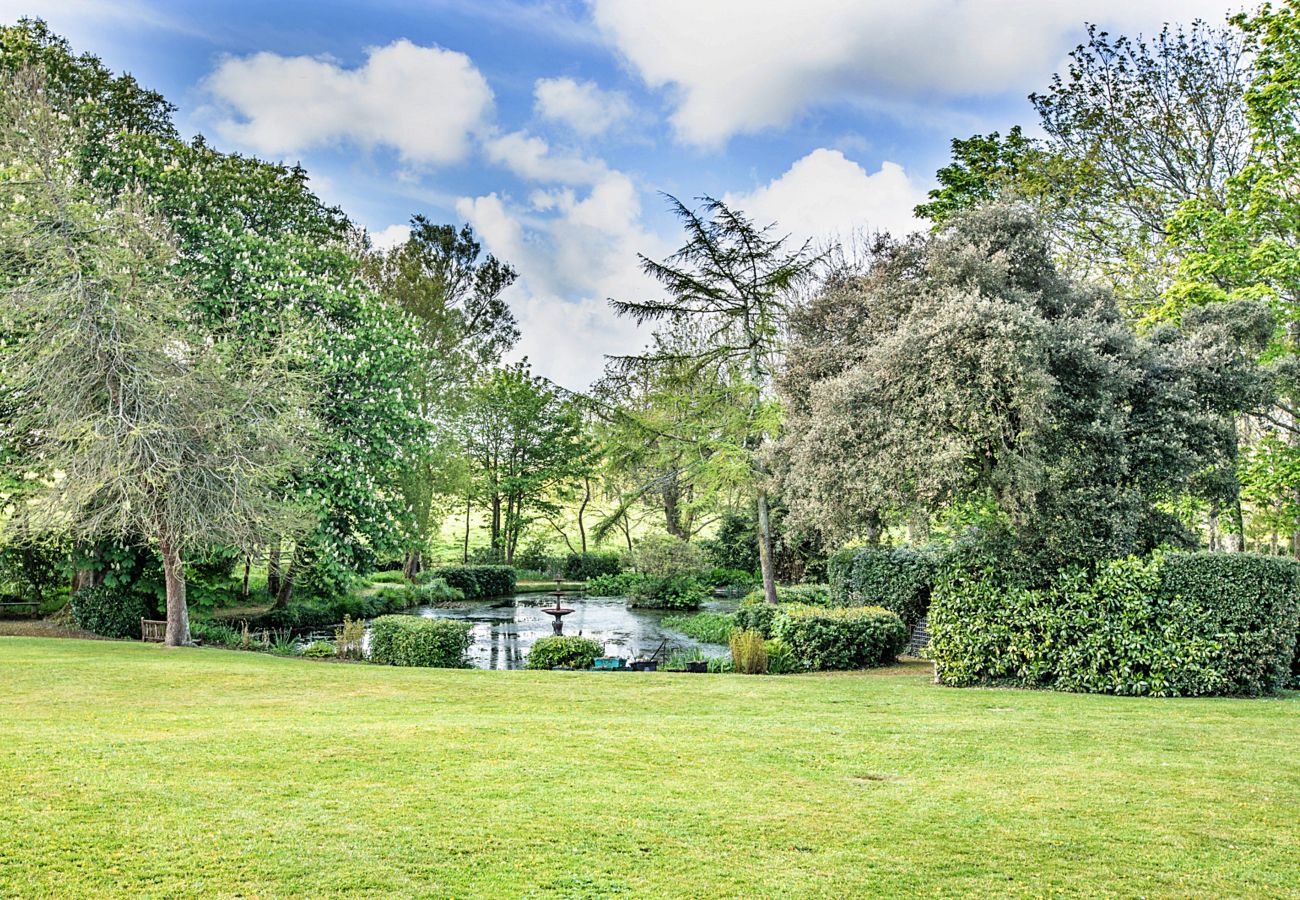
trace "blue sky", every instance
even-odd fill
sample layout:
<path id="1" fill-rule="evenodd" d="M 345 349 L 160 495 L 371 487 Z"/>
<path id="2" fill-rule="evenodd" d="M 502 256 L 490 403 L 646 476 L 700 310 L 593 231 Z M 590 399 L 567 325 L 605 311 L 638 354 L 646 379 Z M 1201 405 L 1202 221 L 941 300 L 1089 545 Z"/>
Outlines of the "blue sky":
<path id="1" fill-rule="evenodd" d="M 608 312 L 605 298 L 647 296 L 656 291 L 637 271 L 636 252 L 663 256 L 677 245 L 679 237 L 658 193 L 720 196 L 802 240 L 875 229 L 903 232 L 914 226 L 909 210 L 929 189 L 953 137 L 1034 122 L 1026 94 L 1043 89 L 1092 21 L 1116 33 L 1153 33 L 1166 21 L 1221 20 L 1232 7 L 1221 0 L 800 0 L 571 0 L 567 2 L 392 0 L 385 2 L 152 2 L 143 0 L 0 0 L 0 21 L 40 15 L 75 45 L 163 93 L 178 106 L 177 123 L 185 135 L 203 133 L 219 148 L 303 163 L 322 197 L 341 206 L 381 243 L 399 239 L 411 214 L 472 224 L 490 248 L 522 273 L 509 298 L 525 334 L 519 348 L 541 373 L 579 389 L 600 373 L 603 354 L 632 351 L 646 336 Z"/>

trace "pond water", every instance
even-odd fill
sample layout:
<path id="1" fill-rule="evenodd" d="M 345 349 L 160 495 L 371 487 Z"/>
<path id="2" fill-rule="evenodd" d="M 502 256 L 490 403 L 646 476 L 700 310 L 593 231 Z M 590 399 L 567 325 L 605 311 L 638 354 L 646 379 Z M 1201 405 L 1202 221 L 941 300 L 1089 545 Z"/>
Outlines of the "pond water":
<path id="1" fill-rule="evenodd" d="M 533 594 L 451 607 L 416 607 L 408 613 L 427 617 L 454 619 L 471 623 L 473 640 L 469 658 L 475 667 L 490 669 L 520 669 L 525 667 L 528 651 L 536 639 L 553 634 L 551 617 L 541 612 L 541 607 L 554 604 L 553 598 L 545 594 Z M 564 635 L 582 635 L 605 644 L 606 655 L 629 657 L 653 654 L 665 639 L 667 644 L 659 659 L 676 650 L 702 649 L 707 655 L 720 655 L 725 649 L 718 645 L 702 643 L 662 625 L 661 620 L 672 612 L 629 608 L 624 598 L 590 597 L 574 594 L 565 597 L 561 605 L 576 610 L 564 618 Z M 705 604 L 705 610 L 724 611 L 734 608 L 734 602 L 720 600 Z"/>

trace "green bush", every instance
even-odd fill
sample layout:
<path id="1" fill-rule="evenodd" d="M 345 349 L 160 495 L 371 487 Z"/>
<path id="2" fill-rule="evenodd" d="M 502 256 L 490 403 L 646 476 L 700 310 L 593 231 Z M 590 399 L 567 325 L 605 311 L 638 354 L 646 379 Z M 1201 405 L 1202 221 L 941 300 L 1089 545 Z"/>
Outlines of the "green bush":
<path id="1" fill-rule="evenodd" d="M 569 580 L 584 581 L 604 575 L 617 575 L 623 570 L 622 558 L 618 553 L 608 552 L 601 553 L 589 552 L 587 553 L 570 553 L 565 559 L 562 571 L 563 578 Z"/>
<path id="2" fill-rule="evenodd" d="M 631 596 L 635 588 L 644 580 L 644 576 L 635 572 L 625 572 L 613 575 L 601 575 L 587 581 L 586 592 L 589 596 L 602 597 L 624 597 Z"/>
<path id="3" fill-rule="evenodd" d="M 448 585 L 461 591 L 464 599 L 471 600 L 514 595 L 517 586 L 516 573 L 514 567 L 499 565 L 443 566 L 431 574 L 441 579 Z"/>
<path id="4" fill-rule="evenodd" d="M 140 593 L 127 588 L 110 587 L 106 584 L 85 587 L 73 594 L 71 598 L 72 611 L 78 626 L 97 635 L 114 638 L 140 637 L 141 619 L 146 617 L 146 603 Z"/>
<path id="5" fill-rule="evenodd" d="M 715 567 L 703 578 L 709 586 L 731 589 L 737 591 L 750 589 L 761 580 L 752 572 L 738 569 Z"/>
<path id="6" fill-rule="evenodd" d="M 636 545 L 635 557 L 637 571 L 649 577 L 664 578 L 683 576 L 701 577 L 706 570 L 703 551 L 699 545 L 666 535 L 652 535 L 642 538 Z"/>
<path id="7" fill-rule="evenodd" d="M 531 647 L 527 661 L 527 669 L 552 669 L 558 667 L 581 669 L 593 668 L 595 659 L 604 655 L 604 647 L 594 640 L 577 636 L 549 636 L 538 639 Z"/>
<path id="8" fill-rule="evenodd" d="M 401 569 L 396 569 L 373 572 L 367 579 L 373 584 L 404 584 L 406 581 L 405 575 Z"/>
<path id="9" fill-rule="evenodd" d="M 903 546 L 888 548 L 860 548 L 843 550 L 831 557 L 828 563 L 831 601 L 842 606 L 874 605 L 892 610 L 901 617 L 908 628 L 912 627 L 927 613 L 933 588 L 934 579 L 942 557 L 936 548 L 915 548 Z"/>
<path id="10" fill-rule="evenodd" d="M 783 585 L 777 584 L 776 589 L 778 603 L 795 603 L 804 605 L 825 606 L 830 605 L 831 599 L 829 586 L 824 584 L 805 584 Z M 746 595 L 742 600 L 742 604 L 749 605 L 766 603 L 766 595 L 761 587 Z"/>
<path id="11" fill-rule="evenodd" d="M 396 615 L 377 618 L 371 624 L 370 657 L 372 662 L 389 665 L 448 668 L 467 668 L 466 655 L 472 639 L 468 623 L 446 619 L 428 618 L 410 615 Z"/>
<path id="12" fill-rule="evenodd" d="M 205 645 L 220 647 L 238 647 L 241 642 L 241 634 L 233 628 L 225 624 L 201 621 L 192 621 L 190 626 L 191 638 Z"/>
<path id="13" fill-rule="evenodd" d="M 767 659 L 767 673 L 775 675 L 786 674 L 793 674 L 803 671 L 802 666 L 792 650 L 785 642 L 777 639 L 770 639 L 764 642 Z"/>
<path id="14" fill-rule="evenodd" d="M 765 637 L 771 637 L 773 624 L 782 607 L 766 603 L 761 592 L 756 592 L 743 599 L 733 616 L 734 625 L 737 629 L 757 631 Z"/>
<path id="15" fill-rule="evenodd" d="M 794 605 L 783 608 L 772 623 L 772 636 L 785 643 L 800 665 L 810 670 L 844 670 L 874 667 L 891 663 L 906 645 L 909 632 L 898 615 L 881 607 L 820 607 Z"/>
<path id="16" fill-rule="evenodd" d="M 317 640 L 304 647 L 301 654 L 305 657 L 315 659 L 326 658 L 334 658 L 337 654 L 335 645 L 328 641 L 322 640 Z"/>
<path id="17" fill-rule="evenodd" d="M 695 609 L 710 596 L 710 590 L 692 575 L 676 575 L 674 576 L 646 576 L 636 582 L 631 591 L 631 605 L 636 607 L 675 610 L 688 610 Z"/>
<path id="18" fill-rule="evenodd" d="M 679 631 L 696 640 L 709 643 L 726 644 L 735 625 L 735 618 L 731 614 L 707 612 L 702 612 L 690 616 L 677 615 L 665 616 L 661 621 L 661 626 Z"/>
<path id="19" fill-rule="evenodd" d="M 1104 562 L 1093 571 L 1062 571 L 1046 586 L 1026 587 L 1007 576 L 996 560 L 975 548 L 946 566 L 937 583 L 930 619 L 930 649 L 941 681 L 953 685 L 1004 683 L 1069 691 L 1160 696 L 1184 696 L 1268 693 L 1286 684 L 1293 658 L 1300 605 L 1300 563 L 1289 559 L 1248 554 L 1164 554 Z"/>

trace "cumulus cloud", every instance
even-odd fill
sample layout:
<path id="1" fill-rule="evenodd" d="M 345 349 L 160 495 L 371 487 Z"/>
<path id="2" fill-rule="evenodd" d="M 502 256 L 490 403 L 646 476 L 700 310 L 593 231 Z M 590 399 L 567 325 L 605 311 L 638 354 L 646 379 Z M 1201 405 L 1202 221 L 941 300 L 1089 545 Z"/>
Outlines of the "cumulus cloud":
<path id="1" fill-rule="evenodd" d="M 365 148 L 394 147 L 404 162 L 417 165 L 453 162 L 464 158 L 470 147 L 470 136 L 480 130 L 491 113 L 494 98 L 486 81 L 467 55 L 434 46 L 422 47 L 404 39 L 368 51 L 365 65 L 348 69 L 329 59 L 303 56 L 287 57 L 264 51 L 248 57 L 226 57 L 201 85 L 219 110 L 215 128 L 223 138 L 262 154 L 282 155 L 324 145 L 349 143 Z"/>
<path id="2" fill-rule="evenodd" d="M 596 23 L 649 86 L 672 88 L 677 106 L 671 120 L 681 139 L 700 145 L 719 145 L 732 135 L 783 125 L 813 104 L 830 101 L 888 105 L 902 98 L 919 101 L 1026 91 L 1040 85 L 1078 38 L 1085 20 L 1128 31 L 1156 31 L 1165 19 L 1186 22 L 1198 17 L 1221 22 L 1225 11 L 1223 0 L 1051 0 L 912 0 L 906 4 L 888 0 L 804 0 L 798 4 L 780 0 L 656 0 L 590 0 Z"/>
<path id="3" fill-rule="evenodd" d="M 390 225 L 380 230 L 368 232 L 372 245 L 378 250 L 388 250 L 405 243 L 410 237 L 411 232 L 409 225 L 403 223 Z"/>
<path id="4" fill-rule="evenodd" d="M 600 135 L 631 115 L 631 106 L 626 96 L 621 93 L 603 90 L 591 81 L 580 82 L 567 77 L 537 79 L 534 88 L 534 111 L 542 118 L 562 123 L 579 135 L 588 138 Z"/>
<path id="5" fill-rule="evenodd" d="M 602 373 L 605 354 L 634 353 L 647 339 L 630 320 L 617 318 L 607 306 L 607 297 L 641 298 L 658 294 L 658 287 L 639 270 L 637 252 L 662 256 L 666 249 L 660 239 L 643 228 L 640 195 L 627 175 L 611 170 L 583 195 L 568 187 L 535 191 L 525 203 L 516 203 L 495 193 L 459 200 L 456 213 L 472 225 L 494 254 L 512 263 L 521 274 L 509 297 L 524 334 L 517 353 L 531 357 L 538 372 L 569 388 L 583 389 Z"/>
<path id="6" fill-rule="evenodd" d="M 775 223 L 780 232 L 791 234 L 797 240 L 811 239 L 815 242 L 837 236 L 847 239 L 857 232 L 886 231 L 896 236 L 902 236 L 919 227 L 911 211 L 926 198 L 926 192 L 912 180 L 900 165 L 886 161 L 876 173 L 870 173 L 839 151 L 820 148 L 799 159 L 782 175 L 746 194 L 726 194 L 723 200 L 744 212 L 759 224 Z"/>
<path id="7" fill-rule="evenodd" d="M 580 185 L 595 183 L 610 171 L 603 162 L 571 154 L 553 153 L 547 141 L 523 131 L 515 131 L 488 140 L 484 147 L 487 157 L 496 164 L 504 166 L 520 178 L 530 181 Z"/>

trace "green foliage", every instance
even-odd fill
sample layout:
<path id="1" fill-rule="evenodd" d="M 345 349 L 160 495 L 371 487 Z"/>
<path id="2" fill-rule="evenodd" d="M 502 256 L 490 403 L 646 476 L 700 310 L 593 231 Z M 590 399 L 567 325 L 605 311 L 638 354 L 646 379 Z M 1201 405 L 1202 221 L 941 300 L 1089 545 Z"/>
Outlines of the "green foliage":
<path id="1" fill-rule="evenodd" d="M 307 658 L 316 659 L 333 658 L 337 656 L 335 645 L 328 641 L 324 640 L 315 640 L 302 649 L 302 655 Z"/>
<path id="2" fill-rule="evenodd" d="M 663 627 L 679 631 L 696 640 L 709 643 L 726 644 L 737 620 L 731 614 L 707 612 L 702 612 L 690 616 L 676 615 L 665 616 L 660 622 Z"/>
<path id="3" fill-rule="evenodd" d="M 772 624 L 772 635 L 783 642 L 802 666 L 813 671 L 859 669 L 891 664 L 907 644 L 908 631 L 897 614 L 880 607 L 837 607 L 825 608 L 793 605 L 783 608 Z"/>
<path id="4" fill-rule="evenodd" d="M 399 569 L 394 569 L 385 571 L 377 571 L 371 574 L 367 579 L 374 584 L 404 584 L 406 580 L 404 573 Z"/>
<path id="5" fill-rule="evenodd" d="M 804 671 L 804 667 L 796 656 L 793 650 L 784 641 L 777 639 L 769 639 L 764 642 L 764 646 L 767 660 L 767 673 L 775 675 L 788 674 L 794 674 Z"/>
<path id="6" fill-rule="evenodd" d="M 941 187 L 929 191 L 930 202 L 915 207 L 915 215 L 941 225 L 958 212 L 980 206 L 1009 194 L 1013 195 L 1025 192 L 1025 182 L 1033 177 L 1036 161 L 1042 156 L 1032 139 L 1024 137 L 1020 126 L 1013 126 L 1004 140 L 997 131 L 964 139 L 953 139 L 951 143 L 953 162 L 939 170 L 936 177 Z"/>
<path id="7" fill-rule="evenodd" d="M 482 566 L 448 566 L 435 569 L 433 574 L 452 588 L 461 591 L 464 599 L 470 600 L 509 596 L 515 594 L 516 584 L 516 573 L 513 567 L 501 565 L 486 565 Z"/>
<path id="8" fill-rule="evenodd" d="M 997 558 L 974 548 L 944 567 L 937 583 L 930 616 L 931 654 L 942 682 L 958 686 L 998 682 L 1079 692 L 1172 696 L 1268 693 L 1284 685 L 1293 659 L 1300 606 L 1300 564 L 1290 559 L 1242 554 L 1158 554 L 1101 563 L 1094 572 L 1079 569 L 1060 572 L 1049 584 L 1029 588 L 1005 572 Z"/>
<path id="9" fill-rule="evenodd" d="M 763 635 L 756 631 L 737 629 L 729 635 L 729 645 L 734 671 L 743 674 L 766 674 L 768 670 L 767 650 Z"/>
<path id="10" fill-rule="evenodd" d="M 781 607 L 767 603 L 762 592 L 755 592 L 744 600 L 733 615 L 734 624 L 737 629 L 757 631 L 765 637 L 771 637 L 773 633 L 773 625 L 781 611 Z"/>
<path id="11" fill-rule="evenodd" d="M 791 603 L 815 606 L 828 606 L 831 602 L 831 588 L 824 584 L 796 584 L 792 585 L 776 585 L 778 603 L 783 604 Z M 749 607 L 765 604 L 765 593 L 760 589 L 749 593 L 741 601 L 742 606 Z"/>
<path id="12" fill-rule="evenodd" d="M 940 554 L 936 548 L 868 547 L 843 550 L 831 557 L 828 566 L 831 595 L 835 603 L 842 605 L 876 605 L 895 611 L 910 629 L 924 616 L 928 608 L 936 570 L 940 562 Z"/>
<path id="13" fill-rule="evenodd" d="M 377 617 L 371 624 L 370 659 L 375 663 L 388 665 L 445 668 L 467 668 L 466 656 L 472 639 L 469 624 L 452 620 L 398 615 Z"/>
<path id="14" fill-rule="evenodd" d="M 586 581 L 593 578 L 610 575 L 617 575 L 623 570 L 623 559 L 620 554 L 611 552 L 589 552 L 587 553 L 571 553 L 564 560 L 562 575 L 564 579 Z"/>
<path id="15" fill-rule="evenodd" d="M 191 637 L 206 646 L 236 648 L 240 646 L 241 640 L 240 632 L 225 624 L 201 620 L 191 622 Z"/>
<path id="16" fill-rule="evenodd" d="M 600 597 L 627 597 L 632 595 L 637 587 L 644 581 L 644 576 L 636 572 L 623 572 L 616 575 L 605 575 L 597 576 L 589 580 L 586 585 L 586 591 L 589 596 Z"/>
<path id="17" fill-rule="evenodd" d="M 633 583 L 630 595 L 630 605 L 637 607 L 676 610 L 697 609 L 710 595 L 709 589 L 697 578 L 691 575 L 672 575 L 670 576 L 643 576 Z"/>
<path id="18" fill-rule="evenodd" d="M 349 616 L 345 616 L 342 625 L 335 630 L 335 638 L 332 649 L 339 658 L 359 660 L 364 659 L 364 650 L 365 622 L 361 620 L 354 620 Z"/>
<path id="19" fill-rule="evenodd" d="M 6 546 L 0 549 L 0 594 L 6 597 L 39 603 L 52 599 L 60 590 L 65 582 L 66 554 L 52 546 L 34 546 L 30 547 Z"/>
<path id="20" fill-rule="evenodd" d="M 722 517 L 712 538 L 704 542 L 708 562 L 716 568 L 742 571 L 751 575 L 759 570 L 759 555 L 755 517 L 729 510 Z"/>
<path id="21" fill-rule="evenodd" d="M 557 635 L 540 638 L 531 646 L 527 660 L 527 669 L 552 669 L 558 667 L 578 669 L 591 669 L 596 658 L 604 655 L 604 647 L 594 640 L 578 636 L 561 636 Z"/>
<path id="22" fill-rule="evenodd" d="M 748 589 L 759 583 L 761 579 L 752 571 L 714 567 L 702 578 L 709 586 L 738 591 Z"/>
<path id="23" fill-rule="evenodd" d="M 637 543 L 635 553 L 636 570 L 642 574 L 654 578 L 702 575 L 706 568 L 702 549 L 699 545 L 667 535 L 655 534 L 645 536 Z"/>
<path id="24" fill-rule="evenodd" d="M 140 595 L 128 589 L 101 584 L 83 588 L 72 595 L 71 604 L 74 617 L 79 627 L 98 635 L 115 638 L 140 637 L 141 619 L 146 617 L 147 610 Z"/>

